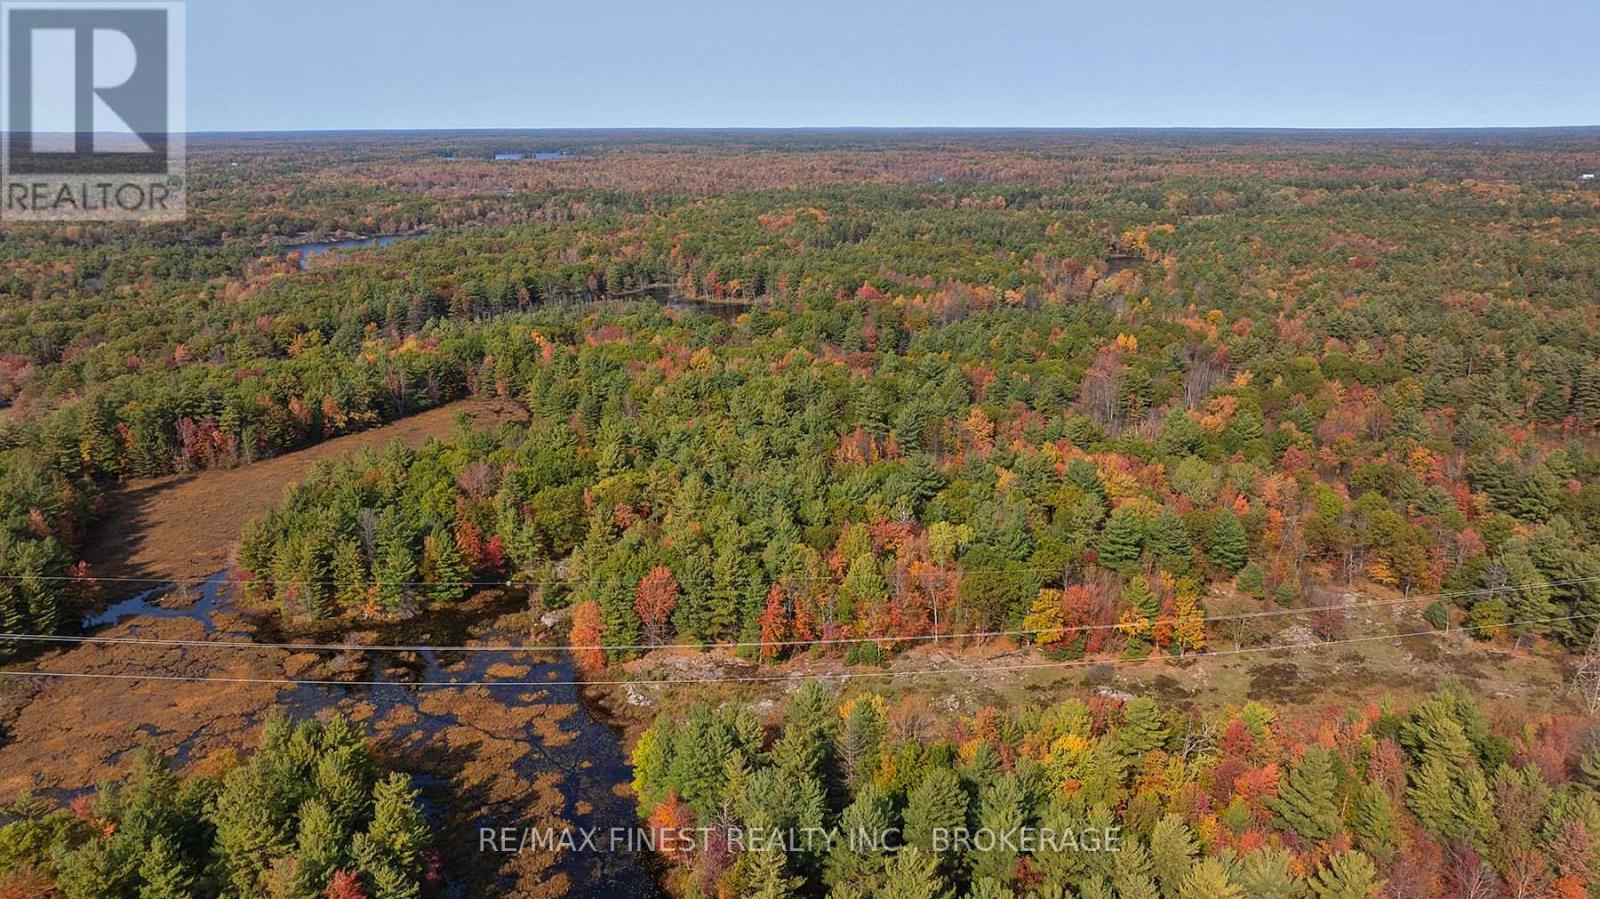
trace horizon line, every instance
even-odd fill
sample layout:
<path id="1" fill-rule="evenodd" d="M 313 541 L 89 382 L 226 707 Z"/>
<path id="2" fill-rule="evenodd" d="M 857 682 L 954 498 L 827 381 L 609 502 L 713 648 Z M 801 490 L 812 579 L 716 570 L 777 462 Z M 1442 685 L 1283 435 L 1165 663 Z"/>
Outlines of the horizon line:
<path id="1" fill-rule="evenodd" d="M 937 124 L 915 125 L 739 125 L 473 126 L 335 127 L 236 129 L 196 129 L 183 132 L 191 136 L 220 135 L 398 133 L 654 132 L 921 132 L 936 131 L 959 132 L 1282 132 L 1322 133 L 1377 132 L 1469 132 L 1600 131 L 1600 120 L 1592 123 L 1524 125 L 1350 125 L 1328 126 L 1266 125 L 963 125 Z"/>
<path id="2" fill-rule="evenodd" d="M 756 133 L 811 132 L 913 133 L 917 132 L 1066 133 L 1184 132 L 1195 133 L 1424 133 L 1600 131 L 1600 121 L 1582 124 L 1413 126 L 1409 125 L 1333 126 L 1265 125 L 878 125 L 767 125 L 511 126 L 330 127 L 238 129 L 194 129 L 177 132 L 162 132 L 166 137 L 178 134 L 189 136 L 340 134 L 450 134 L 567 133 Z M 33 132 L 0 130 L 0 140 L 37 135 L 121 135 L 121 131 L 86 132 L 58 131 Z"/>

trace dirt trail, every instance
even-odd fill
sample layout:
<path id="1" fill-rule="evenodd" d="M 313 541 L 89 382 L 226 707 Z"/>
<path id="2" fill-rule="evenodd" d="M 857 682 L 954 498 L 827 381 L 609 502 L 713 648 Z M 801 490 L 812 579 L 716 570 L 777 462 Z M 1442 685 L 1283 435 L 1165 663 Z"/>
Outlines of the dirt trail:
<path id="1" fill-rule="evenodd" d="M 285 487 L 303 477 L 315 462 L 369 446 L 382 447 L 396 440 L 412 446 L 453 433 L 457 415 L 465 413 L 477 426 L 526 418 L 523 409 L 506 399 L 469 398 L 374 429 L 329 440 L 302 450 L 235 469 L 131 481 L 108 498 L 97 533 L 90 538 L 85 553 L 95 576 L 190 579 L 206 577 L 226 567 L 231 545 L 247 522 L 279 500 Z M 106 591 L 114 596 L 137 592 L 141 585 L 122 590 L 109 583 Z"/>

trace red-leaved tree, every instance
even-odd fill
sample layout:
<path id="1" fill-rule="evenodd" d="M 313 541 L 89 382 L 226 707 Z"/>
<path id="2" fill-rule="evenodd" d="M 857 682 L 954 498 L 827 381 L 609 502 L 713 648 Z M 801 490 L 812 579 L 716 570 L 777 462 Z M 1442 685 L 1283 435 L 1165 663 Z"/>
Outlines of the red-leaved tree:
<path id="1" fill-rule="evenodd" d="M 644 627 L 647 643 L 656 644 L 664 643 L 670 616 L 677 604 L 679 585 L 669 568 L 657 565 L 641 580 L 636 589 L 635 608 Z"/>
<path id="2" fill-rule="evenodd" d="M 596 671 L 605 667 L 605 652 L 600 646 L 602 635 L 602 620 L 600 606 L 592 600 L 574 606 L 569 639 L 575 661 L 579 667 L 587 671 Z"/>

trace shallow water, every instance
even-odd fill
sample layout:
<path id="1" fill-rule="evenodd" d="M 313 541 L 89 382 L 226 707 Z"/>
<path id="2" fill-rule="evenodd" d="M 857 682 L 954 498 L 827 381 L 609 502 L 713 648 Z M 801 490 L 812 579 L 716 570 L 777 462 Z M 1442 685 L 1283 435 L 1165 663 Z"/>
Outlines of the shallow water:
<path id="1" fill-rule="evenodd" d="M 421 236 L 417 234 L 398 234 L 337 240 L 304 242 L 285 245 L 283 249 L 285 255 L 299 253 L 299 267 L 302 271 L 307 268 L 312 257 L 334 250 L 348 250 L 386 247 L 397 242 Z"/>
<path id="2" fill-rule="evenodd" d="M 191 618 L 199 622 L 208 634 L 216 632 L 212 614 L 225 602 L 226 572 L 220 572 L 213 575 L 198 587 L 193 603 L 182 603 L 176 598 L 166 605 L 160 604 L 161 600 L 170 596 L 176 588 L 171 584 L 163 584 L 143 591 L 111 605 L 102 612 L 85 617 L 82 624 L 85 632 L 137 617 L 162 618 Z M 137 624 L 129 626 L 131 631 L 137 631 Z"/>
<path id="3" fill-rule="evenodd" d="M 640 827 L 632 798 L 615 794 L 613 786 L 631 781 L 631 770 L 616 732 L 589 709 L 579 689 L 568 683 L 578 678 L 568 655 L 431 651 L 370 666 L 360 679 L 405 681 L 379 686 L 300 684 L 283 694 L 277 704 L 298 718 L 335 712 L 354 701 L 370 703 L 374 710 L 365 723 L 370 732 L 396 709 L 408 708 L 416 714 L 404 724 L 386 722 L 378 739 L 422 788 L 426 811 L 437 826 L 448 817 L 456 792 L 447 774 L 431 769 L 445 751 L 441 737 L 447 728 L 472 724 L 452 712 L 430 714 L 422 709 L 424 696 L 441 688 L 419 685 L 494 681 L 490 668 L 497 664 L 528 665 L 528 672 L 508 680 L 541 682 L 539 687 L 490 687 L 494 701 L 511 709 L 539 703 L 573 707 L 573 713 L 560 720 L 560 730 L 573 738 L 564 743 L 547 744 L 531 726 L 523 726 L 521 736 L 533 749 L 512 763 L 515 775 L 532 784 L 542 772 L 559 771 L 564 817 L 577 830 Z M 200 586 L 192 604 L 168 607 L 161 603 L 174 589 L 168 585 L 145 591 L 84 620 L 85 631 L 123 622 L 136 634 L 139 617 L 193 619 L 218 638 L 278 640 L 269 627 L 257 632 L 220 630 L 217 621 L 230 596 L 226 573 L 217 573 Z M 639 899 L 661 895 L 644 857 L 634 853 L 569 852 L 558 860 L 552 873 L 566 873 L 573 885 L 569 895 Z M 382 643 L 461 645 L 470 643 L 474 624 L 516 609 L 520 600 L 509 597 L 485 610 L 439 610 L 381 629 Z M 173 755 L 180 765 L 189 759 L 193 746 L 179 745 Z M 545 822 L 526 820 L 515 825 L 540 827 Z"/>

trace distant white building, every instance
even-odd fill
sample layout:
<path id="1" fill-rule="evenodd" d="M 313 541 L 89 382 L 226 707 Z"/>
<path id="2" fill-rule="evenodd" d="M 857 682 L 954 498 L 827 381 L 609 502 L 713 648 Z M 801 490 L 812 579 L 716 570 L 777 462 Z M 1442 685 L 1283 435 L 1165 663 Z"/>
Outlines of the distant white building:
<path id="1" fill-rule="evenodd" d="M 1596 173 L 1585 173 L 1580 175 L 1580 180 L 1587 181 L 1591 181 L 1596 180 Z"/>

